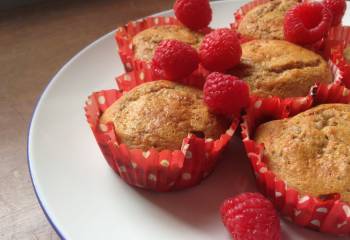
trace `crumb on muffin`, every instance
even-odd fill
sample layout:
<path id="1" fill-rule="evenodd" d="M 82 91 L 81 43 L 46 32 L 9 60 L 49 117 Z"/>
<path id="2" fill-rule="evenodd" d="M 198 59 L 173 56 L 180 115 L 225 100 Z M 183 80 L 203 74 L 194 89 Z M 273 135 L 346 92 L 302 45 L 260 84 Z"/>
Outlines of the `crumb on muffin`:
<path id="1" fill-rule="evenodd" d="M 314 196 L 321 196 L 340 192 L 342 200 L 350 203 L 350 105 L 346 104 L 323 104 L 308 110 L 288 119 L 278 120 L 265 123 L 259 126 L 254 137 L 257 142 L 265 145 L 265 153 L 269 159 L 267 166 L 281 179 L 287 182 L 288 186 L 295 188 L 304 194 L 310 194 Z"/>
<path id="2" fill-rule="evenodd" d="M 134 88 L 126 93 L 108 108 L 103 114 L 100 120 L 101 123 L 113 122 L 117 136 L 120 142 L 126 144 L 130 148 L 136 148 L 146 150 L 153 148 L 159 150 L 168 149 L 173 150 L 180 149 L 184 138 L 190 133 L 193 133 L 200 137 L 207 138 L 216 139 L 228 129 L 229 125 L 227 120 L 220 116 L 212 114 L 204 103 L 202 91 L 198 89 L 163 80 L 159 80 L 142 84 Z"/>

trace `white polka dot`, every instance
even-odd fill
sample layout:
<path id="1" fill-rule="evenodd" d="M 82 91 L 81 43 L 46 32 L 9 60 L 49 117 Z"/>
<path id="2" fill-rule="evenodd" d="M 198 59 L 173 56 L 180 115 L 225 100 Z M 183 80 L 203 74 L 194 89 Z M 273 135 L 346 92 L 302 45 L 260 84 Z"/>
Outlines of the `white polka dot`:
<path id="1" fill-rule="evenodd" d="M 281 197 L 282 195 L 282 193 L 280 192 L 275 192 L 275 197 Z"/>
<path id="2" fill-rule="evenodd" d="M 176 182 L 174 181 L 173 181 L 169 183 L 168 186 L 172 187 L 173 186 L 174 186 Z"/>
<path id="3" fill-rule="evenodd" d="M 267 168 L 265 167 L 261 167 L 259 170 L 260 173 L 264 173 L 267 172 Z"/>
<path id="4" fill-rule="evenodd" d="M 99 104 L 105 104 L 106 100 L 104 96 L 99 96 L 98 99 Z"/>
<path id="5" fill-rule="evenodd" d="M 233 136 L 234 132 L 235 131 L 231 128 L 229 128 L 226 132 L 227 135 L 232 136 Z"/>
<path id="6" fill-rule="evenodd" d="M 124 80 L 129 81 L 131 80 L 131 78 L 129 74 L 125 74 L 124 76 Z"/>
<path id="7" fill-rule="evenodd" d="M 192 158 L 192 152 L 190 151 L 186 151 L 185 157 L 188 159 Z"/>
<path id="8" fill-rule="evenodd" d="M 120 172 L 125 172 L 123 173 L 127 172 L 126 167 L 124 166 L 120 166 L 119 169 Z"/>
<path id="9" fill-rule="evenodd" d="M 263 101 L 259 100 L 255 102 L 254 107 L 258 109 L 261 107 L 262 103 L 262 102 Z"/>
<path id="10" fill-rule="evenodd" d="M 345 224 L 346 226 L 348 222 L 346 221 L 343 222 L 339 224 L 337 224 L 337 228 L 342 228 Z"/>
<path id="11" fill-rule="evenodd" d="M 159 18 L 154 18 L 154 22 L 155 24 L 159 24 Z"/>
<path id="12" fill-rule="evenodd" d="M 149 180 L 153 181 L 157 181 L 157 176 L 154 174 L 149 174 L 148 177 Z"/>
<path id="13" fill-rule="evenodd" d="M 189 144 L 184 144 L 182 147 L 182 153 L 183 151 L 184 155 L 189 147 Z"/>
<path id="14" fill-rule="evenodd" d="M 350 207 L 347 205 L 343 205 L 343 207 L 342 207 L 347 218 L 349 218 L 350 216 Z"/>
<path id="15" fill-rule="evenodd" d="M 165 23 L 169 23 L 170 22 L 170 18 L 169 17 L 165 17 Z"/>
<path id="16" fill-rule="evenodd" d="M 320 221 L 316 219 L 315 219 L 310 222 L 310 223 L 315 226 L 320 227 Z"/>
<path id="17" fill-rule="evenodd" d="M 147 151 L 142 153 L 143 157 L 147 159 L 150 155 L 150 153 L 151 152 Z"/>
<path id="18" fill-rule="evenodd" d="M 186 180 L 186 181 L 191 179 L 191 174 L 189 173 L 183 173 L 182 175 L 182 179 L 185 180 Z"/>
<path id="19" fill-rule="evenodd" d="M 108 127 L 104 124 L 100 123 L 102 124 L 99 124 L 99 128 L 102 132 L 106 132 L 108 129 Z"/>
<path id="20" fill-rule="evenodd" d="M 307 100 L 306 98 L 302 98 L 298 100 L 301 105 L 302 105 L 306 104 Z"/>
<path id="21" fill-rule="evenodd" d="M 130 63 L 128 61 L 126 64 L 126 68 L 129 69 L 133 68 L 132 67 Z"/>
<path id="22" fill-rule="evenodd" d="M 131 42 L 128 46 L 131 51 L 133 48 L 133 44 Z"/>
<path id="23" fill-rule="evenodd" d="M 170 164 L 168 160 L 167 160 L 164 159 L 160 161 L 160 165 L 164 167 L 169 167 Z"/>
<path id="24" fill-rule="evenodd" d="M 137 183 L 134 185 L 141 188 L 145 188 L 144 187 L 142 184 L 138 183 Z"/>
<path id="25" fill-rule="evenodd" d="M 298 202 L 300 204 L 301 204 L 308 201 L 310 198 L 309 196 L 304 196 L 300 198 Z"/>
<path id="26" fill-rule="evenodd" d="M 211 138 L 207 138 L 206 137 L 205 142 L 212 142 L 214 140 Z"/>
<path id="27" fill-rule="evenodd" d="M 131 162 L 131 164 L 133 168 L 137 168 L 137 164 L 135 162 Z"/>
<path id="28" fill-rule="evenodd" d="M 316 211 L 316 212 L 323 213 L 327 213 L 328 211 L 328 209 L 324 207 L 319 207 L 321 208 L 317 208 Z"/>
<path id="29" fill-rule="evenodd" d="M 345 97 L 349 95 L 349 90 L 345 88 L 344 89 L 342 95 Z"/>
<path id="30" fill-rule="evenodd" d="M 295 216 L 299 216 L 301 214 L 301 210 L 299 210 L 295 209 L 294 214 Z"/>
<path id="31" fill-rule="evenodd" d="M 144 80 L 145 76 L 145 75 L 143 71 L 141 71 L 139 75 L 140 80 Z"/>
<path id="32" fill-rule="evenodd" d="M 87 101 L 87 104 L 90 105 L 92 104 L 92 101 L 90 97 Z"/>

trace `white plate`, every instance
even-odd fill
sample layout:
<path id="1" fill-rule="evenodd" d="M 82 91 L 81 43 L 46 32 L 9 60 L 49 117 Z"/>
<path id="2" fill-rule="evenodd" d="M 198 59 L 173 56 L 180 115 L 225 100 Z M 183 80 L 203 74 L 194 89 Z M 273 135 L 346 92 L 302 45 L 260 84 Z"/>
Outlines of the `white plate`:
<path id="1" fill-rule="evenodd" d="M 234 140 L 236 144 L 227 155 L 231 156 L 220 163 L 217 170 L 199 186 L 187 190 L 170 193 L 154 193 L 129 187 L 109 168 L 102 155 L 86 122 L 83 109 L 84 101 L 91 92 L 103 89 L 115 88 L 114 77 L 123 72 L 123 68 L 117 53 L 112 31 L 83 50 L 65 65 L 50 82 L 40 99 L 34 113 L 29 131 L 28 150 L 29 166 L 33 183 L 39 200 L 49 220 L 62 238 L 75 240 L 82 239 L 108 239 L 197 240 L 226 240 L 230 238 L 221 222 L 218 210 L 220 204 L 225 198 L 240 192 L 254 190 L 253 178 L 238 139 Z M 213 3 L 213 27 L 228 27 L 233 18 L 232 12 L 244 3 L 244 1 L 223 1 Z M 333 239 L 331 237 L 297 227 L 283 221 L 283 239 Z M 168 11 L 159 15 L 168 15 L 172 13 Z"/>

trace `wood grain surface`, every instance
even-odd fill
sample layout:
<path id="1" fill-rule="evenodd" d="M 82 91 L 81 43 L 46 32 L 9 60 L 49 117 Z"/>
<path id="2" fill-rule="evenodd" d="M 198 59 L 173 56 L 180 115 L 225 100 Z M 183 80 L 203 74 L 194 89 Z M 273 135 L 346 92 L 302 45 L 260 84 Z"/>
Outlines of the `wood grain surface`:
<path id="1" fill-rule="evenodd" d="M 26 152 L 27 132 L 33 109 L 38 98 L 49 81 L 62 66 L 81 49 L 99 37 L 132 19 L 136 19 L 159 11 L 171 8 L 173 0 L 92 0 L 76 1 L 61 0 L 59 1 L 45 1 L 29 6 L 0 12 L 0 239 L 12 239 L 39 240 L 59 239 L 49 224 L 40 208 L 32 187 L 28 169 Z"/>

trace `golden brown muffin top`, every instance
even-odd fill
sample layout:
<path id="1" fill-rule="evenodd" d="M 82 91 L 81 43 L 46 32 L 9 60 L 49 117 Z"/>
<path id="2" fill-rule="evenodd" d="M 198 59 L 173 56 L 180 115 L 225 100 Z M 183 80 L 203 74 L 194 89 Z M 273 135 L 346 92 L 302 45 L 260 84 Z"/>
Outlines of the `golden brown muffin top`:
<path id="1" fill-rule="evenodd" d="M 265 154 L 269 157 L 268 168 L 272 170 L 279 178 L 285 180 L 289 186 L 293 187 L 305 194 L 310 194 L 314 196 L 320 196 L 335 193 L 341 193 L 341 199 L 350 203 L 350 105 L 346 104 L 323 104 L 308 110 L 288 119 L 271 121 L 259 126 L 256 132 L 255 137 L 256 142 L 265 144 Z"/>
<path id="2" fill-rule="evenodd" d="M 143 31 L 134 36 L 132 41 L 133 47 L 134 52 L 137 59 L 149 62 L 152 58 L 155 50 L 159 43 L 163 40 L 176 40 L 181 41 L 190 45 L 196 49 L 198 49 L 199 45 L 201 41 L 204 36 L 202 34 L 194 32 L 183 26 L 175 25 L 164 25 L 160 26 L 157 26 L 149 28 Z"/>
<path id="3" fill-rule="evenodd" d="M 263 4 L 259 5 L 248 12 L 246 14 L 242 19 L 240 23 L 238 28 L 238 32 L 246 36 L 256 39 L 284 39 L 283 27 L 284 17 L 286 12 L 299 2 L 296 0 L 273 0 Z"/>
<path id="4" fill-rule="evenodd" d="M 217 139 L 228 128 L 228 124 L 224 119 L 209 112 L 208 108 L 203 101 L 202 91 L 194 88 L 178 84 L 169 81 L 162 80 L 145 83 L 134 88 L 125 94 L 114 103 L 105 111 L 100 120 L 101 123 L 113 122 L 117 136 L 121 142 L 126 144 L 131 148 L 138 148 L 147 150 L 153 147 L 159 150 L 166 149 L 174 150 L 180 149 L 184 138 L 190 133 L 203 134 L 205 138 Z"/>
<path id="5" fill-rule="evenodd" d="M 305 96 L 309 91 L 311 86 L 318 82 L 330 82 L 332 79 L 332 74 L 325 60 L 317 54 L 311 51 L 286 41 L 278 40 L 254 40 L 242 44 L 242 54 L 241 63 L 228 72 L 244 80 L 248 83 L 253 94 L 264 97 L 271 96 L 287 97 L 300 96 Z"/>

